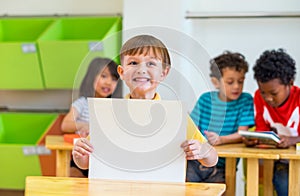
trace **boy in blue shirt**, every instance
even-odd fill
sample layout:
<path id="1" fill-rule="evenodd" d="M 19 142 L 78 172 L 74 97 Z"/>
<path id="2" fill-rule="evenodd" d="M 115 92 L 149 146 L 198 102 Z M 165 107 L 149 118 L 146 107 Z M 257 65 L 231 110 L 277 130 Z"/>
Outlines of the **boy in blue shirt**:
<path id="1" fill-rule="evenodd" d="M 248 70 L 248 64 L 242 54 L 238 53 L 232 53 L 227 51 L 210 61 L 211 77 L 211 81 L 218 91 L 207 92 L 201 95 L 196 104 L 191 114 L 193 120 L 200 130 L 206 137 L 211 145 L 219 145 L 233 143 L 237 143 L 242 141 L 242 137 L 238 134 L 237 130 L 248 130 L 248 128 L 254 125 L 254 120 L 253 97 L 248 93 L 242 92 L 245 76 Z M 218 164 L 214 167 L 207 168 L 200 163 L 192 160 L 188 161 L 187 172 L 187 181 L 194 182 L 225 182 L 225 158 L 219 158 Z"/>

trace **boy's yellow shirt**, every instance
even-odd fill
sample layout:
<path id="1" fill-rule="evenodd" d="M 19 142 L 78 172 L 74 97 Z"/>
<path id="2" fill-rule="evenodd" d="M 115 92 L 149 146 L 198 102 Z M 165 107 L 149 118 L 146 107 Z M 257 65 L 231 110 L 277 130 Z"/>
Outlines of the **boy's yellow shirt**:
<path id="1" fill-rule="evenodd" d="M 198 129 L 197 127 L 189 115 L 187 115 L 187 139 L 193 139 L 197 140 L 201 143 L 203 143 L 207 142 L 206 138 L 204 137 Z M 154 98 L 152 99 L 155 100 L 161 100 L 160 94 L 156 93 Z M 127 94 L 125 97 L 125 99 L 130 99 L 130 94 Z"/>

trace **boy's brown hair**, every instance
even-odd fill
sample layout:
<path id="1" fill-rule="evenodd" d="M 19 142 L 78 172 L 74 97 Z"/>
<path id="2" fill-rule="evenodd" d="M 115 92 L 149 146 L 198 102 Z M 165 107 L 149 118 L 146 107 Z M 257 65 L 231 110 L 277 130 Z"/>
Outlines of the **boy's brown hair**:
<path id="1" fill-rule="evenodd" d="M 146 55 L 147 54 L 152 50 L 154 54 L 157 58 L 160 58 L 163 64 L 163 66 L 164 70 L 167 66 L 171 66 L 171 62 L 168 50 L 164 44 L 158 39 L 153 36 L 149 35 L 138 35 L 128 40 L 122 47 L 120 53 L 121 62 L 123 62 L 123 59 L 125 55 L 136 55 L 136 54 L 140 55 L 142 54 Z"/>
<path id="2" fill-rule="evenodd" d="M 229 51 L 225 51 L 224 53 L 210 60 L 210 68 L 211 72 L 210 76 L 219 79 L 223 76 L 222 70 L 228 67 L 228 68 L 232 68 L 239 72 L 241 71 L 245 71 L 243 72 L 246 73 L 248 72 L 248 64 L 243 55 L 239 53 L 233 53 Z"/>

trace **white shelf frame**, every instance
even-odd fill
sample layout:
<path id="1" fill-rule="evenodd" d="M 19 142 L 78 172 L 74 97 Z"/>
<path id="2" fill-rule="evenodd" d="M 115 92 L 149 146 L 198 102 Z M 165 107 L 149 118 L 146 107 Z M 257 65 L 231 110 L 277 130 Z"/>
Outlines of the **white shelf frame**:
<path id="1" fill-rule="evenodd" d="M 300 17 L 300 12 L 193 12 L 187 11 L 186 14 L 185 18 L 188 19 L 200 19 L 219 18 L 285 18 L 296 18 Z"/>

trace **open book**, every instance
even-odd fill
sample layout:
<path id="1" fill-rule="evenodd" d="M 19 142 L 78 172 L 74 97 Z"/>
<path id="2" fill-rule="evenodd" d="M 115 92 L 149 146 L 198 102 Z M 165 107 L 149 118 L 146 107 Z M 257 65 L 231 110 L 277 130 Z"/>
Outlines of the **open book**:
<path id="1" fill-rule="evenodd" d="M 247 131 L 239 130 L 238 133 L 242 136 L 248 139 L 258 139 L 261 144 L 275 145 L 279 143 L 280 139 L 280 138 L 275 132 L 271 131 L 262 131 L 258 132 L 252 131 Z"/>

